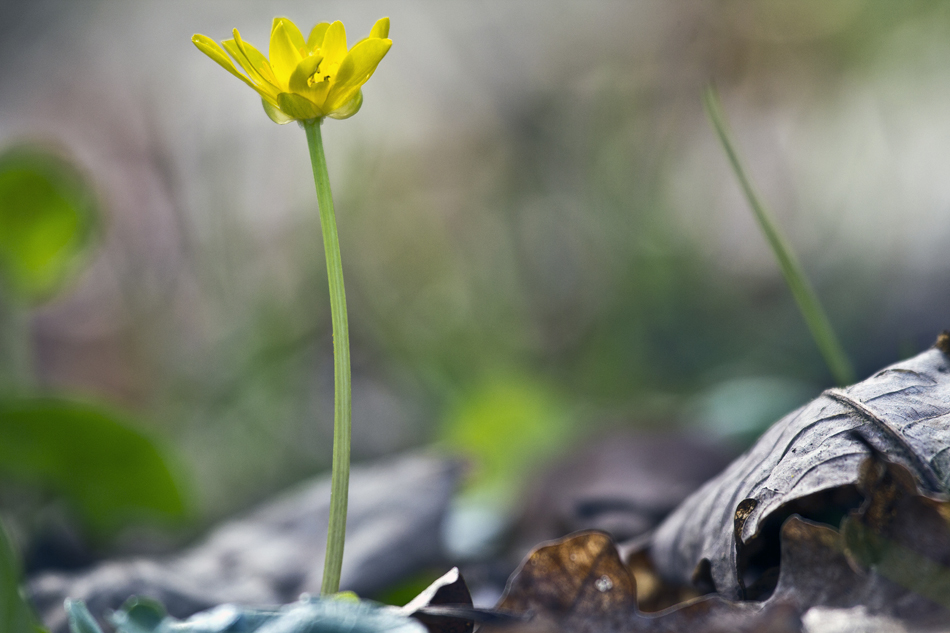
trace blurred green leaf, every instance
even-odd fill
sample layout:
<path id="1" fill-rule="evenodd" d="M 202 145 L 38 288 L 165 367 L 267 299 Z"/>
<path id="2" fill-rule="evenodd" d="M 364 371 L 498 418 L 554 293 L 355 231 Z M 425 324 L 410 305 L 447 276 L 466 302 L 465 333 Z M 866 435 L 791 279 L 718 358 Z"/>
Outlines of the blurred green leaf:
<path id="1" fill-rule="evenodd" d="M 91 405 L 56 399 L 12 399 L 0 402 L 0 472 L 19 480 L 40 484 L 66 496 L 75 503 L 90 527 L 100 533 L 111 531 L 127 520 L 143 517 L 180 517 L 184 511 L 183 498 L 165 458 L 150 438 L 135 429 L 131 423 L 117 414 Z"/>
<path id="2" fill-rule="evenodd" d="M 19 582 L 20 574 L 19 565 L 5 529 L 0 523 L 0 631 L 7 633 L 38 633 L 45 630 L 36 624 L 36 620 L 30 608 L 25 601 L 19 589 Z"/>
<path id="3" fill-rule="evenodd" d="M 573 426 L 564 401 L 553 388 L 530 377 L 510 374 L 497 376 L 469 392 L 448 416 L 443 429 L 443 439 L 449 447 L 475 459 L 476 473 L 471 487 L 490 494 L 505 497 L 517 492 L 517 487 L 529 469 L 564 446 L 572 434 Z"/>
<path id="4" fill-rule="evenodd" d="M 30 303 L 35 303 L 51 296 L 86 257 L 99 219 L 94 196 L 89 184 L 72 164 L 53 153 L 33 146 L 17 146 L 0 154 L 0 277 L 9 293 L 15 298 Z"/>

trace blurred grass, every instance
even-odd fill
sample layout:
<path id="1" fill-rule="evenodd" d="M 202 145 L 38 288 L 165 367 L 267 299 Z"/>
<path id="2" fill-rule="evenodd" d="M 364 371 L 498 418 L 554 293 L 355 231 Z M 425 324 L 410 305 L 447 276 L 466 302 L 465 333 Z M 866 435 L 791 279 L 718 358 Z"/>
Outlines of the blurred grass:
<path id="1" fill-rule="evenodd" d="M 19 587 L 20 577 L 20 566 L 6 531 L 0 522 L 0 629 L 8 633 L 42 633 L 46 630 L 37 624 L 37 619 L 21 593 Z"/>
<path id="2" fill-rule="evenodd" d="M 815 342 L 831 372 L 839 386 L 846 386 L 855 382 L 854 370 L 819 300 L 804 273 L 800 263 L 768 210 L 762 203 L 749 180 L 730 135 L 718 94 L 714 87 L 708 87 L 703 96 L 704 107 L 756 219 L 772 251 L 778 265 Z"/>

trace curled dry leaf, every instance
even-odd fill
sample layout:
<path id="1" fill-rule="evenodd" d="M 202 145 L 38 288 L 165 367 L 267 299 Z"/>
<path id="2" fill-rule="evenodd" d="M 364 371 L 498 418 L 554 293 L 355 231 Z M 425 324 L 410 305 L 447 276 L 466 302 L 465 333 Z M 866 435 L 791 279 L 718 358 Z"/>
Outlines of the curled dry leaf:
<path id="1" fill-rule="evenodd" d="M 945 499 L 919 495 L 910 472 L 876 452 L 862 464 L 858 485 L 865 498 L 864 503 L 844 520 L 840 531 L 793 516 L 786 521 L 781 530 L 781 571 L 777 587 L 769 602 L 776 600 L 797 604 L 802 609 L 827 607 L 844 610 L 860 608 L 864 614 L 898 622 L 914 631 L 943 630 L 950 619 L 950 504 Z"/>
<path id="2" fill-rule="evenodd" d="M 672 583 L 699 585 L 733 599 L 766 598 L 774 588 L 778 575 L 780 531 L 784 521 L 793 514 L 836 526 L 847 513 L 858 508 L 864 498 L 858 486 L 862 465 L 871 450 L 882 454 L 903 467 L 924 493 L 945 494 L 950 484 L 950 336 L 942 335 L 934 349 L 889 367 L 846 389 L 832 389 L 773 425 L 752 448 L 686 500 L 659 526 L 650 546 L 653 563 L 661 576 Z"/>
<path id="3" fill-rule="evenodd" d="M 843 546 L 854 568 L 864 571 L 872 571 L 908 595 L 899 600 L 890 597 L 880 608 L 889 608 L 898 617 L 950 622 L 950 504 L 945 499 L 919 495 L 911 475 L 902 467 L 877 456 L 864 462 L 859 485 L 867 498 L 860 508 L 850 513 L 841 526 Z"/>

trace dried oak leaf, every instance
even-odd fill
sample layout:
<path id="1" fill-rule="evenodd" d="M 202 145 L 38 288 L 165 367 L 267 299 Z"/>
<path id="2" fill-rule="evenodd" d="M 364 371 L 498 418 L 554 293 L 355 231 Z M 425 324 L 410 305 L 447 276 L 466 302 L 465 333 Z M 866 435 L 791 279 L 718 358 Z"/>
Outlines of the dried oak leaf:
<path id="1" fill-rule="evenodd" d="M 659 574 L 669 582 L 690 585 L 694 580 L 704 582 L 724 597 L 735 599 L 767 598 L 778 578 L 781 526 L 792 513 L 833 525 L 864 500 L 858 485 L 862 464 L 872 449 L 904 467 L 924 494 L 945 494 L 950 485 L 950 337 L 942 335 L 935 347 L 915 357 L 883 369 L 866 380 L 845 389 L 828 389 L 817 399 L 778 421 L 743 455 L 687 499 L 658 527 L 650 545 L 651 558 Z"/>

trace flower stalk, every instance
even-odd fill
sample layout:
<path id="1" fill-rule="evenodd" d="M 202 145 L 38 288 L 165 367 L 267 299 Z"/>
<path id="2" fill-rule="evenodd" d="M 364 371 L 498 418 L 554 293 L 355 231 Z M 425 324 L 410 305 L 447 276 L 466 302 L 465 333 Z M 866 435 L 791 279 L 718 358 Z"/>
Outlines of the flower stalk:
<path id="1" fill-rule="evenodd" d="M 287 18 L 278 17 L 273 20 L 269 50 L 270 58 L 241 38 L 237 28 L 233 32 L 234 37 L 219 44 L 206 35 L 195 34 L 191 41 L 204 53 L 259 94 L 266 114 L 276 123 L 281 124 L 329 117 L 340 119 L 349 118 L 358 112 L 363 102 L 362 87 L 374 73 L 378 64 L 390 49 L 392 42 L 388 37 L 390 22 L 387 16 L 378 20 L 367 37 L 348 49 L 344 25 L 339 21 L 317 23 L 306 39 L 296 25 Z M 234 61 L 247 73 L 240 73 Z"/>
<path id="2" fill-rule="evenodd" d="M 322 140 L 321 125 L 325 118 L 345 119 L 357 114 L 363 102 L 362 88 L 393 44 L 389 38 L 390 20 L 386 17 L 377 20 L 367 37 L 348 48 L 344 25 L 341 21 L 317 23 L 306 38 L 291 20 L 278 16 L 272 23 L 269 57 L 242 39 L 236 28 L 231 39 L 219 43 L 200 33 L 191 38 L 196 47 L 256 92 L 268 117 L 278 125 L 297 121 L 306 131 L 317 197 L 328 274 L 334 353 L 334 432 L 331 474 L 331 502 L 322 588 L 323 595 L 339 592 L 347 515 L 351 433 L 351 377 L 347 312 L 339 242 L 333 203 Z"/>
<path id="3" fill-rule="evenodd" d="M 338 592 L 340 582 L 347 516 L 351 434 L 351 377 L 347 313 L 342 265 L 335 215 L 321 133 L 322 118 L 302 122 L 307 138 L 318 202 L 321 229 L 323 237 L 329 286 L 334 356 L 334 424 L 329 525 L 321 594 L 326 595 Z"/>
<path id="4" fill-rule="evenodd" d="M 784 238 L 768 210 L 760 200 L 742 165 L 730 136 L 716 88 L 709 86 L 703 94 L 704 107 L 727 156 L 733 170 L 758 223 L 765 236 L 811 334 L 835 380 L 841 386 L 852 384 L 855 380 L 853 368 L 815 292 L 806 277 L 802 268 L 790 246 Z"/>

